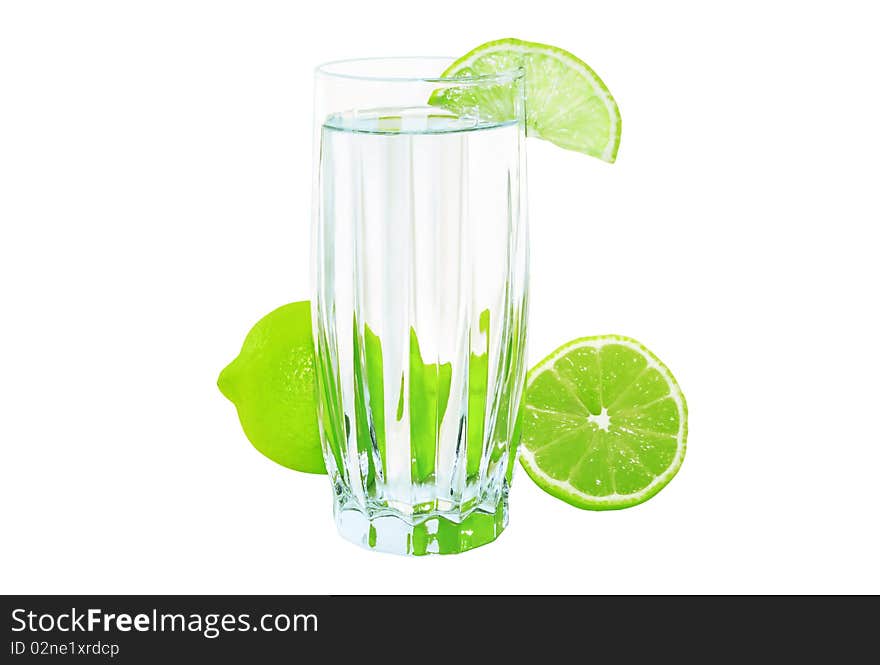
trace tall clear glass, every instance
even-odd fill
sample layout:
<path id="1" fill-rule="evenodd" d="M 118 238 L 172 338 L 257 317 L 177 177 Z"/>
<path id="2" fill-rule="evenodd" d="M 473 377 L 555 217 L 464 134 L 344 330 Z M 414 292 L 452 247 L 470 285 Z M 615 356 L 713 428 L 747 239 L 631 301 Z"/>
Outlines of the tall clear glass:
<path id="1" fill-rule="evenodd" d="M 326 465 L 332 483 L 336 523 L 342 536 L 371 549 L 411 555 L 461 552 L 493 541 L 507 525 L 509 488 L 518 443 L 526 334 L 528 273 L 523 71 L 518 69 L 485 76 L 442 77 L 450 58 L 383 58 L 333 62 L 315 70 L 316 172 L 314 197 L 312 318 L 315 345 L 320 428 Z"/>

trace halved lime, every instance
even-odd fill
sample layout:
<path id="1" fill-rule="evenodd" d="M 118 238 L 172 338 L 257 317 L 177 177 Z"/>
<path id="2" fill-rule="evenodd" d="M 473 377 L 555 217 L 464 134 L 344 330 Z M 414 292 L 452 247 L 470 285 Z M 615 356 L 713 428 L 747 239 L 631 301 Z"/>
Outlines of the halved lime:
<path id="1" fill-rule="evenodd" d="M 621 119 L 617 105 L 608 89 L 596 73 L 584 62 L 564 49 L 538 43 L 506 38 L 482 44 L 457 60 L 444 72 L 443 76 L 478 76 L 502 72 L 519 67 L 525 68 L 526 106 L 526 127 L 528 135 L 548 140 L 561 147 L 588 154 L 608 162 L 615 162 L 621 136 Z M 451 88 L 436 90 L 428 102 L 459 114 L 467 114 L 477 107 L 482 117 L 507 120 L 513 107 L 510 86 L 498 85 L 487 87 Z"/>
<path id="2" fill-rule="evenodd" d="M 670 371 L 655 355 L 637 341 L 625 337 L 609 335 L 575 340 L 557 349 L 529 372 L 525 399 L 521 462 L 532 479 L 545 491 L 577 507 L 595 510 L 621 509 L 644 502 L 660 491 L 678 471 L 685 456 L 687 429 L 687 408 L 684 396 Z"/>

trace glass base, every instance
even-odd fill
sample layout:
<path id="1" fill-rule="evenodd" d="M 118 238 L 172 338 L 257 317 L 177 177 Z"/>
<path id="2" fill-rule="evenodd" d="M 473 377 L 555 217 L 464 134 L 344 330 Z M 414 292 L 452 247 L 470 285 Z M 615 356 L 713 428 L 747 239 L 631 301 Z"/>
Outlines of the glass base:
<path id="1" fill-rule="evenodd" d="M 451 554 L 463 552 L 494 541 L 507 526 L 508 518 L 507 499 L 505 495 L 499 502 L 494 512 L 477 509 L 462 520 L 456 521 L 451 517 L 438 514 L 430 514 L 420 518 L 415 523 L 411 523 L 395 513 L 380 514 L 370 517 L 357 509 L 335 505 L 334 510 L 338 531 L 343 538 L 370 550 L 396 554 L 418 556 L 433 554 Z"/>

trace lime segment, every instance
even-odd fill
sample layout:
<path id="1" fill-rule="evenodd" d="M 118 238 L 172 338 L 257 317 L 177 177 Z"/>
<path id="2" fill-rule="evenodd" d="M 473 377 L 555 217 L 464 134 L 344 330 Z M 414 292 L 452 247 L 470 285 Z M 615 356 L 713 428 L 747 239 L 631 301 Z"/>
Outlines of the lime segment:
<path id="1" fill-rule="evenodd" d="M 579 339 L 559 348 L 530 371 L 527 382 L 521 453 L 521 461 L 528 474 L 545 491 L 577 507 L 595 510 L 621 509 L 644 502 L 662 489 L 678 471 L 685 456 L 687 429 L 687 408 L 684 396 L 670 371 L 654 354 L 635 340 L 618 336 L 599 336 Z"/>
<path id="2" fill-rule="evenodd" d="M 617 104 L 608 89 L 599 77 L 586 63 L 567 51 L 553 46 L 510 38 L 484 43 L 457 60 L 443 73 L 444 77 L 482 76 L 500 73 L 521 67 L 525 69 L 526 107 L 526 129 L 529 136 L 545 139 L 561 147 L 594 156 L 608 162 L 615 162 L 620 142 L 621 118 Z M 429 103 L 461 115 L 477 113 L 481 118 L 502 121 L 514 117 L 513 87 L 500 84 L 491 86 L 453 87 L 438 90 L 431 96 Z"/>

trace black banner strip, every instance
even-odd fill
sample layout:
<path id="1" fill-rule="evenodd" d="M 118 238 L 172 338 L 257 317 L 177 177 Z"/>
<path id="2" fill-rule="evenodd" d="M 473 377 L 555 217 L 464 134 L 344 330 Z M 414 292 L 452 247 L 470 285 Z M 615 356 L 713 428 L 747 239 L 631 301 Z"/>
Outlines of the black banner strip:
<path id="1" fill-rule="evenodd" d="M 798 652 L 835 662 L 861 662 L 877 649 L 867 642 L 877 629 L 877 598 L 799 597 L 417 596 L 1 596 L 3 639 L 0 649 L 0 662 L 185 663 L 197 662 L 292 663 L 311 655 L 333 663 L 348 655 L 370 662 L 472 662 L 478 658 L 522 657 L 531 651 L 542 655 L 541 664 L 557 659 L 585 661 L 608 658 L 616 664 L 694 655 L 703 663 L 740 657 L 746 662 L 778 659 L 788 663 Z"/>

